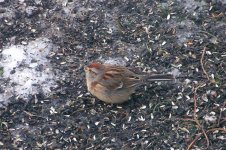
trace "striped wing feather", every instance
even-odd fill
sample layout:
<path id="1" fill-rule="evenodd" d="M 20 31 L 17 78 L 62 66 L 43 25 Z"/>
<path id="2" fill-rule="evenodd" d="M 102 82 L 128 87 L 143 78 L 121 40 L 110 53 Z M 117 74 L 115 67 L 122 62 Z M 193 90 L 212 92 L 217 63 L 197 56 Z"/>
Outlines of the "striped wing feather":
<path id="1" fill-rule="evenodd" d="M 108 65 L 108 67 L 106 67 L 105 75 L 104 75 L 102 80 L 98 83 L 104 86 L 109 88 L 109 90 L 119 90 L 123 88 L 130 88 L 136 86 L 139 82 L 141 80 L 139 75 L 137 75 L 126 68 L 124 67 L 118 66 Z"/>

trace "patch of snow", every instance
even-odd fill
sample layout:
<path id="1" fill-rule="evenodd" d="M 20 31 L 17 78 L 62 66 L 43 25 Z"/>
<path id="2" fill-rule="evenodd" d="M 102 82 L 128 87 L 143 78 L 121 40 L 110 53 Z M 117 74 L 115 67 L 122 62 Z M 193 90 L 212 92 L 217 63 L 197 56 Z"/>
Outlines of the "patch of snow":
<path id="1" fill-rule="evenodd" d="M 111 58 L 105 59 L 100 59 L 101 61 L 107 64 L 117 65 L 124 66 L 126 65 L 125 59 L 124 61 L 122 58 L 117 58 L 119 57 L 115 58 Z"/>
<path id="2" fill-rule="evenodd" d="M 2 56 L 0 60 L 0 67 L 3 68 L 3 72 L 1 82 L 4 81 L 4 84 L 0 85 L 1 92 L 0 95 L 0 108 L 2 103 L 7 104 L 10 98 L 14 96 L 18 98 L 22 98 L 25 100 L 29 100 L 29 96 L 39 94 L 41 93 L 47 96 L 50 94 L 51 90 L 50 88 L 56 86 L 54 73 L 53 72 L 49 61 L 46 57 L 53 49 L 53 45 L 49 39 L 45 38 L 40 38 L 33 41 L 31 41 L 26 45 L 16 45 L 10 46 L 4 49 L 1 54 Z"/>

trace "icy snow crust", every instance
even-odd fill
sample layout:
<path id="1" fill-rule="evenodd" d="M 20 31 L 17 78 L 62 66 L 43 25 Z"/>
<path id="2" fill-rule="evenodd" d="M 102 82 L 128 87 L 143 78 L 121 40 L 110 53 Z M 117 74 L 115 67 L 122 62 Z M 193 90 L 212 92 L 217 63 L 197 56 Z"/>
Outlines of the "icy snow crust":
<path id="1" fill-rule="evenodd" d="M 10 98 L 14 96 L 17 98 L 22 98 L 28 101 L 30 96 L 41 93 L 47 96 L 51 92 L 50 88 L 56 85 L 54 80 L 55 78 L 50 63 L 46 56 L 53 50 L 53 45 L 49 39 L 45 38 L 39 38 L 34 41 L 30 41 L 27 45 L 15 45 L 8 47 L 3 50 L 1 54 L 2 56 L 0 62 L 0 67 L 3 68 L 3 73 L 1 77 L 2 82 L 1 87 L 2 91 L 0 94 L 0 108 L 2 103 L 7 104 Z M 5 81 L 8 80 L 8 82 Z"/>

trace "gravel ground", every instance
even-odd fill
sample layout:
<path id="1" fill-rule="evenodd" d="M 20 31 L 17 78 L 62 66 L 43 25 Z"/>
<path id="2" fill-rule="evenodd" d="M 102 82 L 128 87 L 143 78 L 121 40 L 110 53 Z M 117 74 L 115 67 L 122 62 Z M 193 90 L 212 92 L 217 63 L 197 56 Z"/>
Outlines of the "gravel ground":
<path id="1" fill-rule="evenodd" d="M 0 149 L 92 149 L 183 149 L 204 149 L 223 150 L 226 146 L 226 40 L 226 0 L 174 0 L 170 1 L 162 0 L 155 1 L 123 0 L 64 0 L 0 0 L 0 50 L 10 45 L 26 44 L 38 38 L 48 38 L 55 46 L 54 51 L 47 56 L 55 73 L 57 86 L 47 96 L 42 93 L 31 95 L 28 100 L 14 96 L 9 99 L 9 103 L 0 108 Z M 83 67 L 89 62 L 97 59 L 102 61 L 111 60 L 121 61 L 127 66 L 143 71 L 154 70 L 163 73 L 179 70 L 180 78 L 174 82 L 151 83 L 140 88 L 132 96 L 130 101 L 120 105 L 114 105 L 106 104 L 96 99 L 86 91 Z M 7 89 L 3 88 L 3 83 L 7 85 L 8 79 L 0 78 L 2 84 L 0 90 L 3 94 Z M 0 68 L 1 77 L 4 70 Z"/>

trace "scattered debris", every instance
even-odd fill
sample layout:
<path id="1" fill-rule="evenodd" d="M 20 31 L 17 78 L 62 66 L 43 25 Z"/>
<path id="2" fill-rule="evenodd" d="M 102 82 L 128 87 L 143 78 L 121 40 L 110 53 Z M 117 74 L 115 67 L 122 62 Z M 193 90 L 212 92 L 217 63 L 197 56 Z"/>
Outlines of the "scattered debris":
<path id="1" fill-rule="evenodd" d="M 213 0 L 205 1 L 186 0 L 160 1 L 99 1 L 95 0 L 81 1 L 50 0 L 46 1 L 38 0 L 33 1 L 25 0 L 14 1 L 0 0 L 0 119 L 0 149 L 120 149 L 178 149 L 222 149 L 225 145 L 226 124 L 225 93 L 226 56 L 225 49 L 226 22 L 225 17 L 225 2 Z M 121 105 L 112 105 L 103 103 L 88 93 L 85 84 L 83 66 L 95 60 L 132 67 L 143 73 L 149 73 L 153 71 L 163 73 L 172 73 L 178 79 L 174 82 L 148 83 L 140 88 L 131 96 L 131 100 Z"/>

